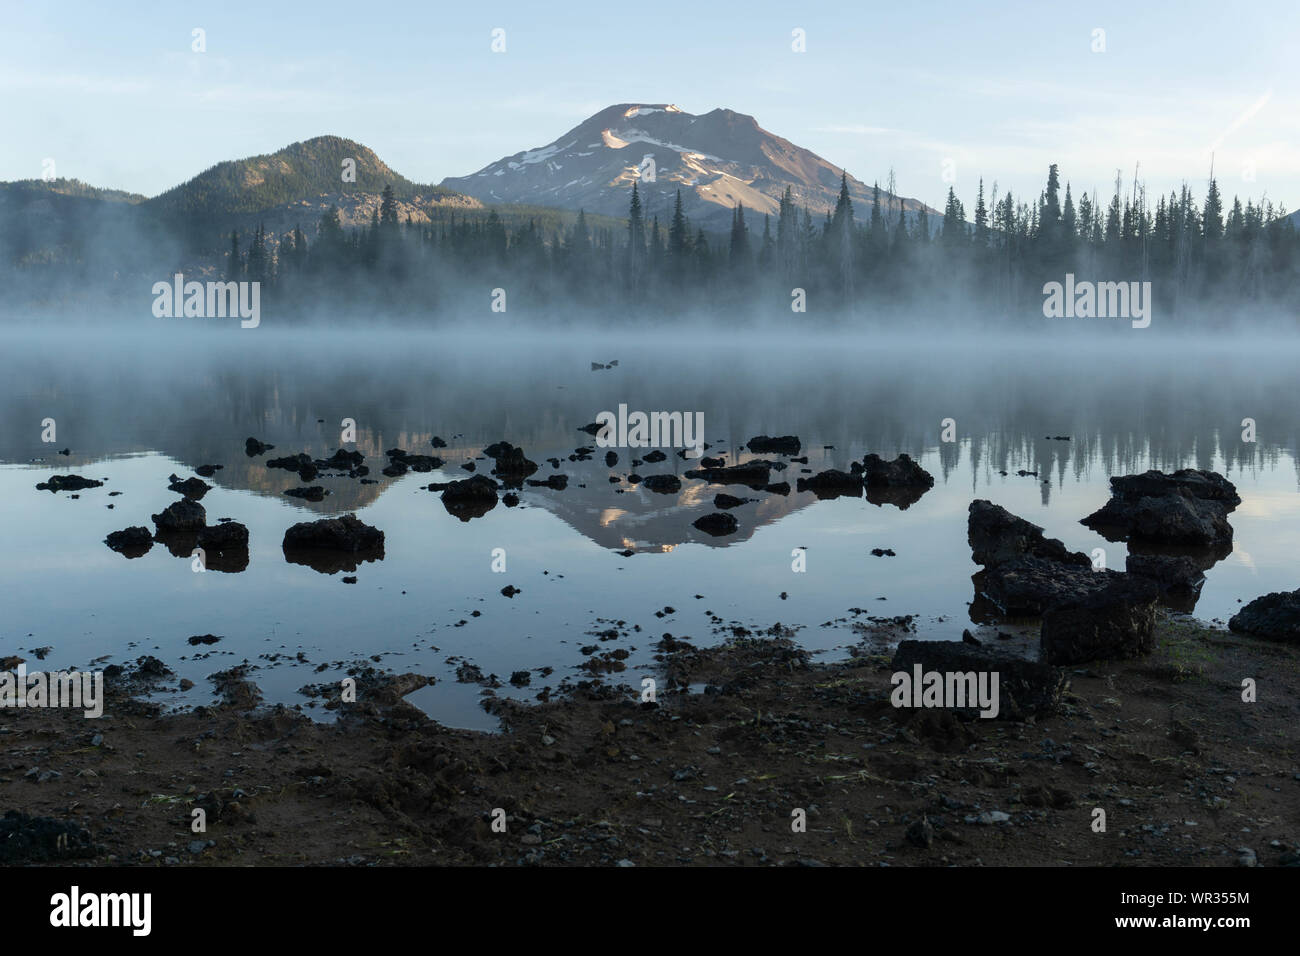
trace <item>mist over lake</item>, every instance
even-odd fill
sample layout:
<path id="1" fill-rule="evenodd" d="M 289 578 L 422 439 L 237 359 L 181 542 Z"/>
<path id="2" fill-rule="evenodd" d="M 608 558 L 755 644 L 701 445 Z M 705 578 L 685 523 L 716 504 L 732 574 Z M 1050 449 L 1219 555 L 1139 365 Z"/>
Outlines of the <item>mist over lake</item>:
<path id="1" fill-rule="evenodd" d="M 742 626 L 793 625 L 803 647 L 840 656 L 864 641 L 851 607 L 882 617 L 914 615 L 917 636 L 952 640 L 972 624 L 974 564 L 966 547 L 966 506 L 988 497 L 1082 552 L 1104 547 L 1107 566 L 1123 569 L 1126 549 L 1078 523 L 1107 499 L 1112 475 L 1191 467 L 1222 472 L 1242 491 L 1231 554 L 1214 563 L 1193 609 L 1199 618 L 1225 620 L 1256 594 L 1290 588 L 1300 530 L 1292 350 L 1264 341 L 1202 340 L 1157 349 L 1132 343 L 983 341 L 974 360 L 970 341 L 770 332 L 743 338 L 683 328 L 649 334 L 452 333 L 230 330 L 196 332 L 160 323 L 155 332 L 95 330 L 77 337 L 13 330 L 0 400 L 9 428 L 0 447 L 10 545 L 2 561 L 9 587 L 6 644 L 53 648 L 50 659 L 70 667 L 165 652 L 196 687 L 166 699 L 169 706 L 206 701 L 205 675 L 217 664 L 250 659 L 267 699 L 295 706 L 318 666 L 370 657 L 440 676 L 419 704 L 451 726 L 492 727 L 496 722 L 477 706 L 477 685 L 456 682 L 456 667 L 466 660 L 503 680 L 518 670 L 554 669 L 526 690 L 505 685 L 494 692 L 523 697 L 588 676 L 580 649 L 613 620 L 653 621 L 660 630 L 708 643 L 728 635 L 705 611 Z M 579 428 L 618 406 L 703 413 L 708 451 L 758 459 L 743 446 L 756 435 L 796 435 L 807 458 L 773 478 L 790 482 L 876 453 L 887 459 L 906 452 L 936 477 L 935 486 L 910 504 L 727 488 L 684 477 L 679 492 L 657 493 L 626 481 L 632 472 L 678 475 L 698 465 L 669 448 L 662 464 L 629 465 L 639 450 L 620 449 L 611 468 L 600 449 L 576 463 L 568 456 L 596 443 Z M 155 545 L 143 558 L 127 559 L 102 544 L 112 530 L 143 523 L 176 498 L 167 476 L 221 463 L 202 502 L 210 516 L 232 517 L 251 529 L 246 568 L 192 573 L 189 556 Z M 425 485 L 467 477 L 462 462 L 491 467 L 481 450 L 502 439 L 542 465 L 535 478 L 566 474 L 565 490 L 524 486 L 517 504 L 462 522 Z M 286 560 L 280 541 L 290 524 L 347 512 L 386 532 L 383 558 L 356 568 L 357 583 Z M 446 441 L 441 469 L 395 477 L 301 479 L 265 460 L 301 452 L 322 460 L 345 446 L 378 467 L 391 447 L 431 455 L 434 435 Z M 720 490 L 743 495 L 735 534 L 714 538 L 693 526 Z M 625 680 L 655 673 L 649 629 L 628 638 Z M 77 498 L 34 490 L 37 482 L 68 471 L 105 481 Z M 326 489 L 319 503 L 293 499 L 283 492 L 309 484 Z M 184 639 L 209 632 L 224 640 L 197 653 Z M 276 447 L 258 459 L 243 452 L 249 435 Z M 1245 417 L 1258 421 L 1258 441 L 1240 441 Z M 356 443 L 339 443 L 345 417 L 356 421 Z M 45 418 L 57 421 L 57 443 L 40 442 Z M 792 572 L 792 553 L 806 547 L 807 571 Z M 491 570 L 495 548 L 505 549 L 506 573 Z M 947 418 L 955 420 L 955 442 L 940 439 Z"/>

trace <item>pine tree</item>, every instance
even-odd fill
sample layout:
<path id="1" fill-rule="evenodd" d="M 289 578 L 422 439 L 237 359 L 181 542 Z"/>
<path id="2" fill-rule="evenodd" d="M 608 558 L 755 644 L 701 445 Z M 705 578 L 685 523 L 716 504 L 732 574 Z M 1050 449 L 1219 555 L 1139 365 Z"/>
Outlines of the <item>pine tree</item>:
<path id="1" fill-rule="evenodd" d="M 229 281 L 237 281 L 242 273 L 242 265 L 237 232 L 231 231 L 231 246 L 227 268 L 227 277 Z"/>
<path id="2" fill-rule="evenodd" d="M 987 248 L 989 241 L 989 234 L 988 213 L 985 203 L 983 182 L 981 176 L 979 183 L 974 223 L 975 227 L 974 236 L 975 245 L 980 249 Z"/>

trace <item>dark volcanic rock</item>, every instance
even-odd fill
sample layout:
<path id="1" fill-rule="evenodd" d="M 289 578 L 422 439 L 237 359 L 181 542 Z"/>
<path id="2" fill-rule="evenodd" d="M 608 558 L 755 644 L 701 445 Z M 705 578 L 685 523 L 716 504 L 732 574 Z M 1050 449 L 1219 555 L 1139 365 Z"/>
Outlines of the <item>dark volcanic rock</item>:
<path id="1" fill-rule="evenodd" d="M 789 482 L 780 482 L 778 483 L 771 483 L 765 486 L 762 490 L 770 494 L 785 496 L 790 495 L 791 487 Z"/>
<path id="2" fill-rule="evenodd" d="M 1112 540 L 1123 539 L 1203 546 L 1232 540 L 1233 530 L 1226 517 L 1231 508 L 1221 501 L 1197 498 L 1183 488 L 1174 493 L 1160 497 L 1145 497 L 1134 500 L 1113 498 L 1096 512 L 1081 520 L 1082 524 L 1099 531 Z"/>
<path id="3" fill-rule="evenodd" d="M 0 863 L 8 866 L 52 862 L 69 859 L 92 859 L 106 852 L 105 848 L 95 844 L 89 832 L 74 822 L 45 817 L 34 817 L 17 810 L 8 810 L 0 821 Z"/>
<path id="4" fill-rule="evenodd" d="M 860 469 L 865 485 L 869 487 L 918 488 L 933 488 L 934 478 L 905 453 L 900 453 L 892 462 L 884 460 L 875 454 L 866 454 Z M 855 472 L 859 470 L 855 463 L 854 468 Z"/>
<path id="5" fill-rule="evenodd" d="M 1253 600 L 1229 620 L 1229 628 L 1235 632 L 1288 643 L 1300 643 L 1300 589 L 1292 592 L 1276 592 L 1264 595 Z"/>
<path id="6" fill-rule="evenodd" d="M 496 506 L 498 499 L 498 483 L 484 475 L 475 475 L 467 479 L 449 482 L 443 487 L 441 499 L 446 510 L 461 520 L 466 522 L 476 517 L 480 517 Z"/>
<path id="7" fill-rule="evenodd" d="M 1038 616 L 1050 608 L 1060 606 L 1079 597 L 1104 590 L 1110 579 L 1124 577 L 1116 571 L 1093 571 L 1090 564 L 1085 567 L 1034 557 L 1023 557 L 1001 563 L 973 576 L 977 594 L 989 601 L 1001 614 L 1009 616 Z"/>
<path id="8" fill-rule="evenodd" d="M 195 472 L 200 476 L 206 478 L 212 477 L 217 471 L 222 469 L 225 466 L 218 464 L 204 464 L 195 468 Z"/>
<path id="9" fill-rule="evenodd" d="M 936 671 L 942 673 L 998 673 L 998 719 L 1020 720 L 1032 715 L 1047 715 L 1056 711 L 1069 684 L 1068 675 L 1063 671 L 1046 663 L 1007 656 L 980 645 L 973 645 L 958 641 L 922 641 L 908 639 L 900 643 L 891 664 L 893 671 L 906 673 L 910 680 L 919 664 L 922 673 Z M 970 715 L 978 715 L 978 705 L 962 709 Z"/>
<path id="10" fill-rule="evenodd" d="M 551 474 L 544 480 L 528 480 L 527 484 L 532 487 L 547 487 L 559 491 L 565 490 L 568 480 L 568 476 L 563 474 Z"/>
<path id="11" fill-rule="evenodd" d="M 820 499 L 833 499 L 841 496 L 861 497 L 863 493 L 863 481 L 860 474 L 849 474 L 835 469 L 831 469 L 815 475 L 810 478 L 797 480 L 797 488 L 798 492 L 811 491 Z"/>
<path id="12" fill-rule="evenodd" d="M 801 447 L 800 439 L 795 436 L 782 436 L 778 437 L 758 436 L 751 439 L 747 444 L 748 450 L 756 454 L 778 454 L 790 456 L 798 455 Z"/>
<path id="13" fill-rule="evenodd" d="M 725 467 L 692 469 L 685 472 L 685 477 L 693 479 L 702 479 L 714 484 L 741 484 L 759 491 L 769 483 L 773 463 L 762 458 L 740 464 Z"/>
<path id="14" fill-rule="evenodd" d="M 325 495 L 325 489 L 321 486 L 310 486 L 287 489 L 284 493 L 285 495 L 315 502 L 321 502 Z"/>
<path id="15" fill-rule="evenodd" d="M 1151 653 L 1155 643 L 1154 631 L 1159 587 L 1150 580 L 1115 574 L 1105 574 L 1106 584 L 1102 589 L 1083 594 L 1048 608 L 1043 615 L 1040 638 L 1040 658 L 1051 665 L 1070 665 L 1103 659 L 1127 659 Z"/>
<path id="16" fill-rule="evenodd" d="M 644 455 L 643 461 L 647 463 L 658 463 L 666 460 L 667 456 L 662 450 L 655 449 Z"/>
<path id="17" fill-rule="evenodd" d="M 390 464 L 381 470 L 386 476 L 395 477 L 405 473 L 408 469 L 418 473 L 427 473 L 442 467 L 445 461 L 440 457 L 406 453 L 403 449 L 397 448 L 386 451 L 386 455 L 390 460 Z"/>
<path id="18" fill-rule="evenodd" d="M 1230 510 L 1240 504 L 1241 500 L 1233 483 L 1215 472 L 1189 469 L 1183 469 L 1167 475 L 1154 469 L 1140 475 L 1119 476 L 1111 479 L 1112 494 L 1125 500 L 1136 501 L 1146 497 L 1160 497 L 1177 494 L 1183 494 L 1201 500 L 1223 502 Z"/>
<path id="19" fill-rule="evenodd" d="M 75 491 L 102 486 L 104 482 L 77 475 L 53 475 L 46 482 L 38 483 L 35 487 L 39 490 L 47 490 L 56 493 L 60 491 Z"/>
<path id="20" fill-rule="evenodd" d="M 498 477 L 507 488 L 519 488 L 524 479 L 538 470 L 538 465 L 527 458 L 521 448 L 514 446 L 507 442 L 501 441 L 493 444 L 484 449 L 484 454 L 496 462 L 491 474 Z"/>
<path id="21" fill-rule="evenodd" d="M 430 441 L 432 447 L 437 448 L 443 448 L 447 447 L 447 443 L 441 438 L 437 436 L 433 436 Z"/>
<path id="22" fill-rule="evenodd" d="M 206 527 L 199 531 L 196 540 L 197 545 L 207 550 L 223 551 L 228 549 L 247 548 L 249 541 L 249 532 L 246 526 L 239 522 L 229 521 Z"/>
<path id="23" fill-rule="evenodd" d="M 642 485 L 650 491 L 663 494 L 677 493 L 681 488 L 681 482 L 678 476 L 667 474 L 645 476 L 642 480 Z"/>
<path id="24" fill-rule="evenodd" d="M 160 513 L 150 516 L 160 532 L 198 532 L 206 526 L 206 513 L 204 508 L 196 502 L 187 498 L 173 503 Z"/>
<path id="25" fill-rule="evenodd" d="M 286 530 L 282 545 L 285 551 L 296 550 L 321 549 L 348 552 L 382 551 L 385 533 L 362 522 L 353 513 L 342 516 L 295 524 Z"/>
<path id="26" fill-rule="evenodd" d="M 1205 579 L 1204 570 L 1198 562 L 1191 557 L 1182 555 L 1142 554 L 1128 553 L 1126 560 L 1126 570 L 1131 575 L 1152 580 L 1165 591 L 1198 591 Z"/>
<path id="27" fill-rule="evenodd" d="M 723 536 L 734 533 L 738 528 L 738 521 L 735 516 L 727 512 L 715 512 L 700 517 L 693 522 L 694 527 L 714 537 Z"/>
<path id="28" fill-rule="evenodd" d="M 612 450 L 606 452 L 605 459 L 605 463 L 607 467 L 613 467 L 618 464 L 619 456 Z"/>
<path id="29" fill-rule="evenodd" d="M 714 502 L 714 506 L 719 509 L 729 509 L 741 506 L 746 503 L 747 499 L 740 498 L 724 493 L 718 493 L 715 497 Z"/>
<path id="30" fill-rule="evenodd" d="M 210 490 L 211 486 L 199 478 L 192 477 L 182 481 L 173 476 L 172 483 L 168 486 L 168 490 L 181 494 L 190 499 L 199 500 Z"/>
<path id="31" fill-rule="evenodd" d="M 151 532 L 143 526 L 135 526 L 110 533 L 104 542 L 113 550 L 123 554 L 129 558 L 139 557 L 148 552 L 153 545 L 153 537 Z"/>
<path id="32" fill-rule="evenodd" d="M 1046 539 L 1042 528 L 1012 514 L 1005 509 L 986 500 L 974 500 L 968 508 L 968 540 L 974 561 L 987 567 L 994 567 L 1006 561 L 1028 556 L 1054 561 L 1077 567 L 1091 568 L 1091 560 L 1080 552 L 1069 552 L 1063 543 L 1056 539 Z"/>
<path id="33" fill-rule="evenodd" d="M 248 457 L 254 457 L 264 453 L 276 447 L 269 443 L 264 443 L 254 438 L 250 437 L 246 439 L 245 448 L 245 452 Z"/>
<path id="34" fill-rule="evenodd" d="M 1232 541 L 1233 531 L 1226 517 L 1240 502 L 1235 485 L 1215 472 L 1183 469 L 1169 475 L 1153 470 L 1140 475 L 1119 476 L 1111 479 L 1112 498 L 1100 509 L 1082 520 L 1082 524 L 1099 531 L 1112 540 L 1127 539 L 1162 543 L 1207 546 Z"/>
<path id="35" fill-rule="evenodd" d="M 296 455 L 267 460 L 265 463 L 267 468 L 274 468 L 297 472 L 303 481 L 310 481 L 315 478 L 318 471 L 317 465 L 312 458 L 303 452 Z"/>

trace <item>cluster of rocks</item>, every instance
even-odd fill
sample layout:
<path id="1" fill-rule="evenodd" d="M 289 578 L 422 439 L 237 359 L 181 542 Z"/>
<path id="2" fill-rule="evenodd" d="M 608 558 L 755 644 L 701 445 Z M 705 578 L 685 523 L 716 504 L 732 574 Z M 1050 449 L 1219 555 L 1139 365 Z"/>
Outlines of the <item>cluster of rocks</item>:
<path id="1" fill-rule="evenodd" d="M 882 505 L 888 503 L 905 510 L 934 485 L 934 478 L 908 455 L 902 452 L 892 461 L 887 461 L 873 453 L 865 456 L 862 462 L 852 462 L 848 473 L 833 469 L 797 481 L 797 491 L 810 491 L 820 499 L 832 499 L 840 497 L 865 497 L 873 504 Z"/>
<path id="2" fill-rule="evenodd" d="M 1150 580 L 1097 567 L 1086 554 L 1069 551 L 1060 540 L 1046 538 L 1043 529 L 986 500 L 976 500 L 969 506 L 968 539 L 974 560 L 985 568 L 973 578 L 978 596 L 989 602 L 1004 616 L 1041 616 L 1040 659 L 1049 664 L 1066 665 L 1104 658 L 1130 658 L 1152 650 L 1159 588 Z"/>

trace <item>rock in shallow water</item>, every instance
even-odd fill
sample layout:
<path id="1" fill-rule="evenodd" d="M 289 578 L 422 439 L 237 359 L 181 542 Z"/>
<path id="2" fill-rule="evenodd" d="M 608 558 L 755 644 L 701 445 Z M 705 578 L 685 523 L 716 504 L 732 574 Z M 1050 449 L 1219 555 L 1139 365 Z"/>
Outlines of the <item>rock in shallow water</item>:
<path id="1" fill-rule="evenodd" d="M 1229 620 L 1229 627 L 1232 631 L 1262 638 L 1290 643 L 1300 643 L 1300 588 L 1292 592 L 1276 592 L 1264 595 L 1251 601 Z"/>

